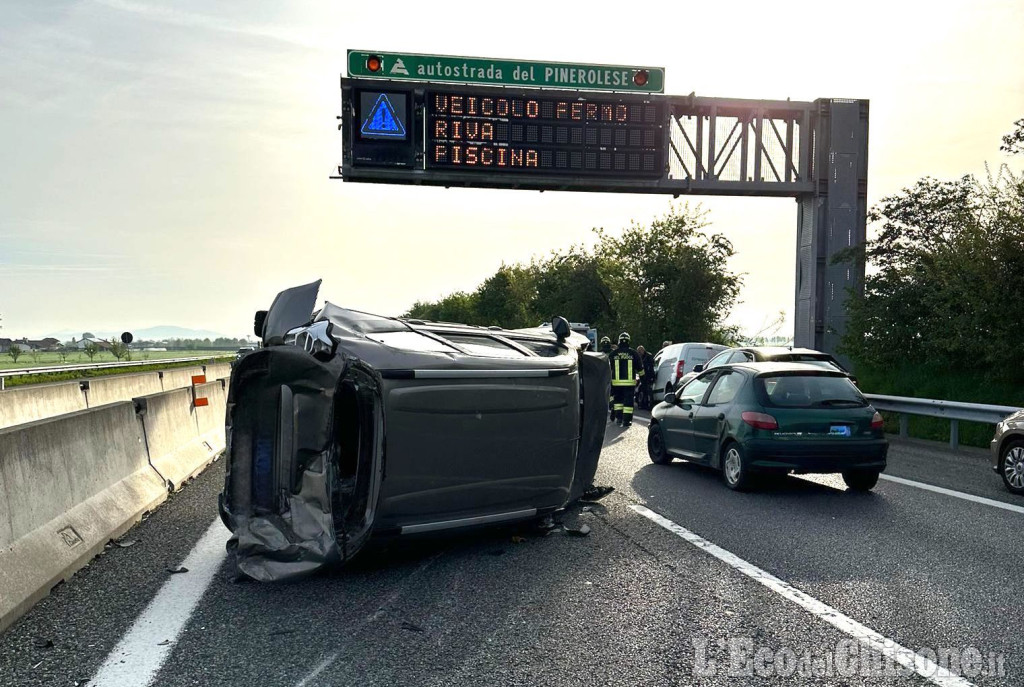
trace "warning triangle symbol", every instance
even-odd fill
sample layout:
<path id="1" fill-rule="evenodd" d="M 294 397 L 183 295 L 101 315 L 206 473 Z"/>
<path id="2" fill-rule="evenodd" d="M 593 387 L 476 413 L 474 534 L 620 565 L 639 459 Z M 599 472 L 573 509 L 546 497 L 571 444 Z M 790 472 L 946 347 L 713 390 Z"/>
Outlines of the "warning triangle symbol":
<path id="1" fill-rule="evenodd" d="M 386 94 L 381 93 L 361 127 L 361 134 L 372 136 L 405 137 L 406 133 L 405 127 L 397 116 L 393 107 Z"/>

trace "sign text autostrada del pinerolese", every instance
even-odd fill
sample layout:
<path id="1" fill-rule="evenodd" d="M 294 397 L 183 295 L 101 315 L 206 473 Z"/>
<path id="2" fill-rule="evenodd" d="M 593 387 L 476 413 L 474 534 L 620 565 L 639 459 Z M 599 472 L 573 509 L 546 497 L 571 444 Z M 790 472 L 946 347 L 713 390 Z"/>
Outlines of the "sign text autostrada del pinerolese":
<path id="1" fill-rule="evenodd" d="M 659 93 L 664 91 L 664 69 L 659 67 L 627 66 L 526 61 L 522 60 L 477 58 L 348 50 L 348 74 L 353 77 L 383 78 L 390 79 L 569 89 Z M 372 57 L 380 57 L 381 69 L 372 72 L 367 61 Z M 638 72 L 645 72 L 646 79 L 633 79 Z"/>

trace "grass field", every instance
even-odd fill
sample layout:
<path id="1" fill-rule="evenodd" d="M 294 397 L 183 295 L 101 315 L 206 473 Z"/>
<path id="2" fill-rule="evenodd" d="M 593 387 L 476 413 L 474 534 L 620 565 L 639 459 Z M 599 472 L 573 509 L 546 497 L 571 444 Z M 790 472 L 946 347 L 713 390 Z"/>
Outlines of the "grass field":
<path id="1" fill-rule="evenodd" d="M 109 352 L 100 352 L 91 361 L 84 352 L 74 351 L 67 355 L 66 361 L 61 359 L 57 352 L 23 352 L 16 364 L 7 353 L 0 354 L 0 371 L 16 370 L 20 368 L 33 368 L 51 365 L 64 365 L 117 362 L 116 358 Z M 131 361 L 161 360 L 186 357 L 217 356 L 235 353 L 236 349 L 218 351 L 204 350 L 154 351 L 131 351 Z"/>

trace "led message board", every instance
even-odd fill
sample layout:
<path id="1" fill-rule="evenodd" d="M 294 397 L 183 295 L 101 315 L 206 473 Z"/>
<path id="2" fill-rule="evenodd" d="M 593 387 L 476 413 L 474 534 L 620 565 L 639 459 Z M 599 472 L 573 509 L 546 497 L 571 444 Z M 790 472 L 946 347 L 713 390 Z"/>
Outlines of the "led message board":
<path id="1" fill-rule="evenodd" d="M 662 104 L 645 98 L 617 97 L 599 94 L 556 96 L 541 91 L 536 94 L 505 93 L 486 88 L 426 91 L 425 169 L 432 169 L 529 174 L 609 175 L 623 177 L 660 177 L 664 174 L 665 152 L 663 125 L 665 118 Z"/>

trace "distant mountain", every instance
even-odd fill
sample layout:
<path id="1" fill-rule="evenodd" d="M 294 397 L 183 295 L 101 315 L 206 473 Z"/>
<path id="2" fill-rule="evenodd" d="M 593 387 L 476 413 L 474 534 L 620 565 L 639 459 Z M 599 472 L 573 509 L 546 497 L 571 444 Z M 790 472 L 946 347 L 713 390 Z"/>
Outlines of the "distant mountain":
<path id="1" fill-rule="evenodd" d="M 208 338 L 212 340 L 226 335 L 214 331 L 195 329 L 170 325 L 162 325 L 130 330 L 136 340 L 195 339 L 201 339 Z M 83 333 L 87 331 L 102 339 L 118 338 L 121 333 L 107 330 L 63 330 L 45 335 L 64 341 L 68 341 L 73 337 L 77 339 L 81 337 Z"/>

